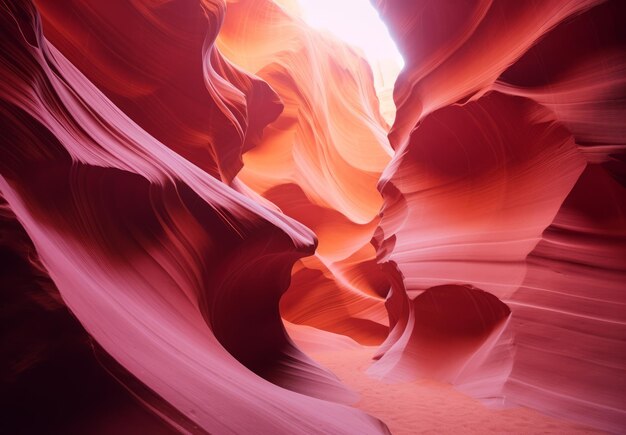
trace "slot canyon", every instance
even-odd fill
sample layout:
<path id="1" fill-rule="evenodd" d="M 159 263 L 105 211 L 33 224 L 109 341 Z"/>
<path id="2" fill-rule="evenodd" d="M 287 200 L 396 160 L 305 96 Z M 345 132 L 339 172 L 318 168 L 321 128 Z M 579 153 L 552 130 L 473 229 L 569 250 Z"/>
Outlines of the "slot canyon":
<path id="1" fill-rule="evenodd" d="M 626 434 L 626 1 L 613 0 L 0 0 L 0 242 L 2 434 L 503 434 Z"/>

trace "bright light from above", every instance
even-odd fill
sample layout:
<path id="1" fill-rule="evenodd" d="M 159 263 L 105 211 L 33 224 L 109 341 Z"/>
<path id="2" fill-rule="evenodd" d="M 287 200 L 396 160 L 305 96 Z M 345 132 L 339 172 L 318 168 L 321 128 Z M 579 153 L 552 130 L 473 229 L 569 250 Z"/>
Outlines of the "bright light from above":
<path id="1" fill-rule="evenodd" d="M 360 49 L 370 64 L 374 74 L 375 84 L 381 103 L 381 112 L 390 122 L 396 114 L 391 95 L 394 83 L 400 71 L 404 65 L 404 61 L 380 16 L 369 0 L 297 0 L 301 9 L 302 17 L 311 27 L 321 30 L 327 31 L 342 40 Z"/>
<path id="2" fill-rule="evenodd" d="M 404 64 L 403 59 L 383 22 L 375 9 L 368 0 L 297 0 L 301 6 L 304 20 L 312 27 L 328 31 L 344 41 L 361 49 L 372 64 L 386 60 L 394 61 L 401 69 Z"/>

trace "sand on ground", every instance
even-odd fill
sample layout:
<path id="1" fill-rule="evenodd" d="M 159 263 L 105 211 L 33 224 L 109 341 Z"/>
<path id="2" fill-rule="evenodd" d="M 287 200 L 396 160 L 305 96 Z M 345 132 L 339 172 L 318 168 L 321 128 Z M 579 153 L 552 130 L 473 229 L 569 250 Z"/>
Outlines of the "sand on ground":
<path id="1" fill-rule="evenodd" d="M 385 422 L 394 435 L 415 434 L 595 434 L 603 432 L 542 414 L 538 411 L 522 407 L 515 407 L 504 409 L 494 409 L 487 407 L 480 402 L 456 390 L 449 384 L 425 380 L 401 383 L 386 383 L 368 376 L 365 371 L 371 364 L 375 348 L 371 347 L 354 346 L 346 349 L 324 349 L 308 353 L 311 357 L 332 371 L 345 384 L 360 394 L 361 398 L 354 406 Z"/>

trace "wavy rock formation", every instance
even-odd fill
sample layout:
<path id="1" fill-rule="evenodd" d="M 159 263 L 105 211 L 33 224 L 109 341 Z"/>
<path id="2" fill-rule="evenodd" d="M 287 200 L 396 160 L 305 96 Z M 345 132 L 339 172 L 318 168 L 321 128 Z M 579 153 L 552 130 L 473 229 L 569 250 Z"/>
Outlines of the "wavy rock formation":
<path id="1" fill-rule="evenodd" d="M 315 232 L 319 242 L 315 257 L 302 260 L 294 270 L 292 285 L 281 302 L 281 312 L 286 320 L 349 336 L 364 344 L 379 344 L 387 335 L 387 316 L 383 304 L 389 285 L 375 263 L 375 252 L 370 242 L 378 221 L 378 214 L 382 201 L 376 185 L 383 169 L 391 156 L 386 135 L 388 127 L 380 114 L 371 71 L 365 60 L 348 45 L 310 28 L 295 14 L 268 0 L 247 0 L 229 3 L 224 24 L 218 38 L 218 46 L 227 58 L 245 70 L 268 82 L 286 105 L 278 119 L 267 127 L 260 143 L 244 155 L 244 167 L 237 177 L 247 186 L 279 207 L 282 212 L 302 223 Z"/>
<path id="2" fill-rule="evenodd" d="M 423 116 L 439 108 L 462 101 L 492 85 L 504 71 L 558 24 L 599 4 L 602 0 L 550 0 L 538 4 L 497 0 L 472 0 L 459 5 L 428 0 L 410 2 L 398 0 L 378 0 L 376 4 L 381 14 L 389 24 L 390 30 L 404 56 L 406 64 L 396 84 L 394 95 L 398 113 L 390 134 L 391 144 L 396 148 L 407 141 L 412 129 Z"/>
<path id="3" fill-rule="evenodd" d="M 624 49 L 626 40 L 621 20 L 624 10 L 620 2 L 550 1 L 538 4 L 491 1 L 467 2 L 459 7 L 444 2 L 380 0 L 377 4 L 405 56 L 406 66 L 395 86 L 397 117 L 388 137 L 397 153 L 381 178 L 380 190 L 385 199 L 380 226 L 376 233 L 378 257 L 394 286 L 387 301 L 392 330 L 369 373 L 386 378 L 432 377 L 452 382 L 462 390 L 488 401 L 518 403 L 618 433 L 626 421 L 621 381 L 626 353 L 623 330 L 625 323 L 623 230 L 626 226 L 624 177 L 626 94 Z M 422 299 L 452 285 L 480 289 L 510 309 L 510 319 L 496 327 L 492 321 L 497 304 L 487 310 L 484 303 L 472 303 L 455 337 L 429 344 L 425 336 L 438 323 L 428 320 L 432 311 L 424 311 Z M 455 345 L 474 324 L 476 318 L 495 326 L 467 356 Z M 445 319 L 463 299 L 460 295 L 436 306 L 436 312 Z M 423 368 L 433 357 L 435 372 Z M 456 361 L 452 371 L 447 369 L 449 359 Z"/>
<path id="4" fill-rule="evenodd" d="M 626 334 L 626 303 L 623 286 L 626 281 L 626 269 L 623 262 L 626 257 L 626 200 L 625 189 L 598 164 L 588 166 L 567 198 L 555 219 L 544 233 L 541 241 L 528 257 L 528 269 L 524 282 L 507 303 L 512 309 L 511 328 L 515 333 L 515 364 L 502 392 L 519 403 L 539 408 L 545 412 L 573 417 L 582 422 L 617 433 L 622 429 L 626 416 L 622 398 L 626 388 L 624 352 L 624 338 Z"/>
<path id="5" fill-rule="evenodd" d="M 156 139 L 212 175 L 228 183 L 242 167 L 241 154 L 255 145 L 263 127 L 280 113 L 281 106 L 276 96 L 265 82 L 242 72 L 224 59 L 214 47 L 214 41 L 224 19 L 225 7 L 222 1 L 116 1 L 112 2 L 35 0 L 36 5 L 41 14 L 47 39 L 120 109 Z"/>
<path id="6" fill-rule="evenodd" d="M 297 0 L 0 0 L 0 284 L 2 299 L 1 389 L 4 432 L 350 434 L 459 430 L 492 431 L 568 430 L 623 432 L 626 425 L 626 120 L 626 9 L 622 1 L 580 0 L 511 1 L 373 0 L 404 56 L 405 66 L 394 87 L 395 110 L 361 51 L 305 23 Z"/>
<path id="7" fill-rule="evenodd" d="M 278 300 L 288 284 L 291 266 L 298 258 L 313 252 L 314 236 L 299 223 L 261 207 L 215 179 L 156 140 L 124 114 L 42 36 L 37 13 L 28 1 L 2 5 L 1 99 L 2 103 L 1 192 L 31 239 L 42 262 L 66 304 L 85 329 L 109 356 L 141 382 L 137 389 L 127 385 L 142 403 L 178 430 L 197 432 L 358 432 L 373 433 L 386 432 L 383 424 L 353 408 L 282 389 L 261 377 L 311 395 L 343 400 L 351 397 L 337 381 L 296 349 L 286 335 L 278 310 Z"/>
<path id="8" fill-rule="evenodd" d="M 113 432 L 123 430 L 145 430 L 159 434 L 175 433 L 170 426 L 130 397 L 126 389 L 109 374 L 115 369 L 118 377 L 123 375 L 110 359 L 106 360 L 108 369 L 104 369 L 105 355 L 97 350 L 97 346 L 67 309 L 53 283 L 39 260 L 34 246 L 4 200 L 0 199 L 0 285 L 4 307 L 1 314 L 3 326 L 1 371 L 3 420 L 3 430 L 25 433 L 51 432 L 62 433 L 86 431 Z M 138 382 L 126 373 L 125 383 Z"/>

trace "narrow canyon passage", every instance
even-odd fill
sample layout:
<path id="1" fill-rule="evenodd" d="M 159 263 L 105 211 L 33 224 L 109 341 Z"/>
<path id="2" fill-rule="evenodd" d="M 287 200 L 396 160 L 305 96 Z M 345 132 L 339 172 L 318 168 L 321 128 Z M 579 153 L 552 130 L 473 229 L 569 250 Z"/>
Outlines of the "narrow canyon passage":
<path id="1" fill-rule="evenodd" d="M 3 433 L 204 434 L 625 433 L 626 425 L 626 11 L 621 0 L 466 0 L 0 0 L 0 293 L 2 308 L 0 395 Z"/>

